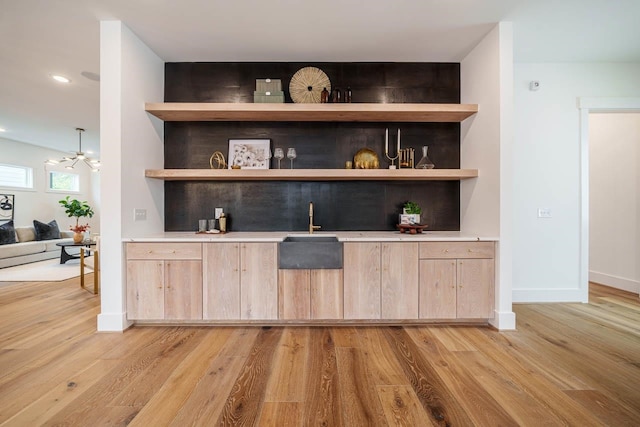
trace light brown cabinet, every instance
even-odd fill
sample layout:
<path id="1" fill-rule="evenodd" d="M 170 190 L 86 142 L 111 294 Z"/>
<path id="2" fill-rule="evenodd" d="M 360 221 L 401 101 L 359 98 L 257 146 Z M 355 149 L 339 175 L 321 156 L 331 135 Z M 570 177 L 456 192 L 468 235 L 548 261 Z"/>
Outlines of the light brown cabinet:
<path id="1" fill-rule="evenodd" d="M 418 319 L 418 302 L 419 286 L 418 277 L 419 273 L 418 254 L 418 243 L 412 242 L 398 242 L 388 243 L 381 243 L 381 318 L 390 320 L 405 319 Z"/>
<path id="2" fill-rule="evenodd" d="M 492 318 L 494 307 L 494 242 L 344 242 L 344 270 L 277 270 L 277 243 L 234 243 L 230 242 L 190 243 L 156 242 L 155 243 L 126 243 L 127 281 L 127 315 L 129 319 L 142 321 L 177 320 L 181 321 L 208 320 L 214 322 L 234 321 L 317 320 L 437 320 L 458 319 L 478 321 Z"/>
<path id="3" fill-rule="evenodd" d="M 423 319 L 487 319 L 493 317 L 494 297 L 494 242 L 422 242 L 419 249 L 420 259 L 420 274 L 419 317 Z"/>
<path id="4" fill-rule="evenodd" d="M 241 278 L 240 283 L 241 319 L 255 320 L 259 319 L 274 320 L 278 318 L 277 261 L 277 243 L 240 243 L 240 252 Z"/>
<path id="5" fill-rule="evenodd" d="M 240 243 L 204 243 L 203 248 L 203 318 L 213 320 L 240 320 Z"/>
<path id="6" fill-rule="evenodd" d="M 277 243 L 204 243 L 203 319 L 218 320 L 274 320 L 278 318 L 277 305 Z"/>
<path id="7" fill-rule="evenodd" d="M 420 279 L 419 317 L 425 319 L 456 319 L 456 300 L 457 286 L 456 278 L 457 260 L 427 259 L 421 259 L 419 263 L 420 267 L 419 275 Z"/>
<path id="8" fill-rule="evenodd" d="M 459 259 L 457 262 L 457 294 L 456 311 L 458 319 L 492 318 L 494 305 L 494 259 Z"/>
<path id="9" fill-rule="evenodd" d="M 278 271 L 279 305 L 279 318 L 285 320 L 298 320 L 343 319 L 343 272 L 339 269 L 284 269 Z"/>
<path id="10" fill-rule="evenodd" d="M 344 319 L 381 319 L 381 276 L 380 272 L 381 262 L 381 244 L 377 242 L 370 243 L 350 242 L 345 242 L 343 247 L 344 255 Z"/>
<path id="11" fill-rule="evenodd" d="M 127 254 L 127 317 L 132 320 L 202 320 L 202 274 L 201 243 L 129 243 L 126 250 Z"/>
<path id="12" fill-rule="evenodd" d="M 358 243 L 353 242 L 344 244 L 344 319 L 380 319 L 387 320 L 418 319 L 418 243 L 392 242 Z"/>

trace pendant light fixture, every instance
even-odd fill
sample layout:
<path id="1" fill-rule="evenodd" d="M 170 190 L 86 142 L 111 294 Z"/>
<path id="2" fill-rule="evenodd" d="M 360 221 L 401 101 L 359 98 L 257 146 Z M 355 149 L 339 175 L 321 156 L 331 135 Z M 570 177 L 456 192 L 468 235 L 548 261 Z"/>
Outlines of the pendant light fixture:
<path id="1" fill-rule="evenodd" d="M 81 135 L 85 130 L 81 128 L 75 128 L 78 132 L 79 136 L 79 146 L 78 151 L 75 152 L 75 156 L 71 157 L 64 157 L 60 160 L 56 160 L 48 159 L 45 163 L 50 165 L 54 165 L 66 162 L 71 162 L 71 164 L 65 166 L 66 169 L 74 169 L 75 165 L 80 161 L 84 162 L 93 172 L 99 172 L 100 162 L 98 159 L 92 159 L 86 156 L 82 149 L 82 140 Z"/>

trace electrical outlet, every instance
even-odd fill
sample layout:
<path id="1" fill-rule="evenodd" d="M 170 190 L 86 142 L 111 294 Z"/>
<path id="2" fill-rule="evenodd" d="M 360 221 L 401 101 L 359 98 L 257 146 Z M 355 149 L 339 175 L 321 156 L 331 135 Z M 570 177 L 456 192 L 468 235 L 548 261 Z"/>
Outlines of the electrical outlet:
<path id="1" fill-rule="evenodd" d="M 538 218 L 550 218 L 552 217 L 552 213 L 550 208 L 539 208 L 538 211 Z"/>
<path id="2" fill-rule="evenodd" d="M 223 213 L 223 208 L 215 208 L 215 219 L 219 219 L 221 214 Z"/>
<path id="3" fill-rule="evenodd" d="M 145 209 L 135 208 L 134 211 L 134 221 L 146 221 L 147 217 L 147 210 Z"/>

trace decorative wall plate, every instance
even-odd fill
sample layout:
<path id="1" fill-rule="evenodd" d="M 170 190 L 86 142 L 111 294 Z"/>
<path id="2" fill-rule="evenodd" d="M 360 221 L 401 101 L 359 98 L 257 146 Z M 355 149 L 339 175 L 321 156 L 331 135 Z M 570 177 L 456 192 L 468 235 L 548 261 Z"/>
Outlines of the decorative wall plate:
<path id="1" fill-rule="evenodd" d="M 323 71 L 316 67 L 304 67 L 299 70 L 292 76 L 289 87 L 290 96 L 295 103 L 320 103 L 321 99 L 321 91 L 325 88 L 331 93 L 331 84 L 329 78 Z"/>
<path id="2" fill-rule="evenodd" d="M 355 154 L 354 159 L 354 169 L 379 169 L 379 160 L 378 156 L 376 152 L 368 148 L 362 148 Z"/>

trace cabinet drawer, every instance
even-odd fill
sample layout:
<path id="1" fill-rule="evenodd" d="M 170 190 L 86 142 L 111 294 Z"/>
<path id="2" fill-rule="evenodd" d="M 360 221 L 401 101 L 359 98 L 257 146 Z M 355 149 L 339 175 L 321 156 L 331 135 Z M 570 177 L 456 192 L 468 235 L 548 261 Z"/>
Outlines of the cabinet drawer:
<path id="1" fill-rule="evenodd" d="M 128 243 L 126 247 L 126 255 L 128 260 L 133 259 L 145 259 L 149 260 L 158 259 L 169 260 L 173 259 L 202 260 L 202 243 Z"/>
<path id="2" fill-rule="evenodd" d="M 419 246 L 419 259 L 425 259 L 454 258 L 494 258 L 494 242 L 421 242 Z"/>

